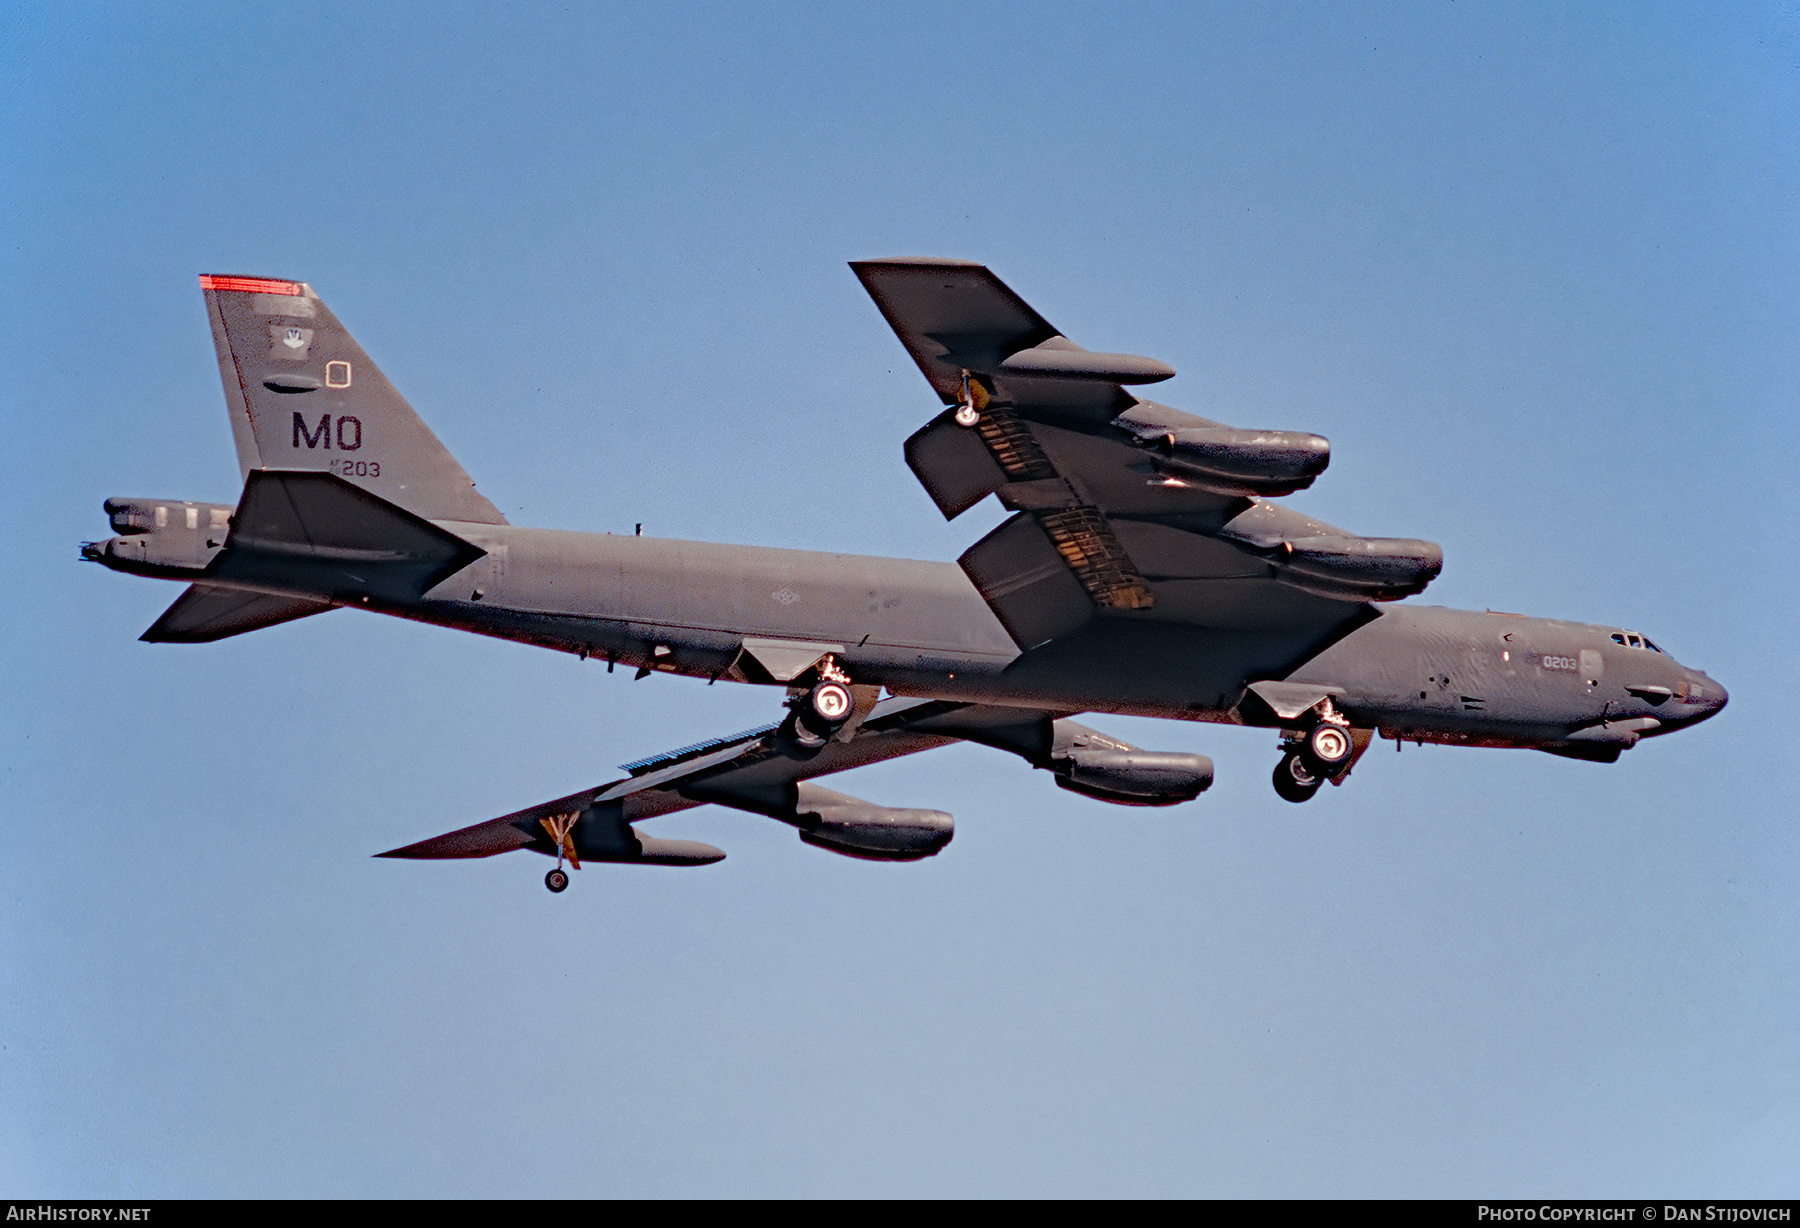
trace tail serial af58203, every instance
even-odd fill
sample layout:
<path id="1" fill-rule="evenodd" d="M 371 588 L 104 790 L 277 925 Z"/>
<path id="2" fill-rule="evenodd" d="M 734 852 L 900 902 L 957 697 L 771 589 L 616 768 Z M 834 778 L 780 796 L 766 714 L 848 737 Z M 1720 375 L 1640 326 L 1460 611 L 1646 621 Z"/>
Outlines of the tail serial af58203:
<path id="1" fill-rule="evenodd" d="M 116 537 L 83 545 L 82 556 L 116 570 L 189 583 L 143 640 L 202 643 L 347 606 L 527 642 L 629 667 L 782 688 L 767 725 L 630 763 L 613 782 L 381 854 L 400 858 L 474 858 L 525 848 L 557 858 L 546 884 L 560 892 L 583 861 L 696 866 L 725 856 L 716 847 L 641 833 L 640 821 L 710 803 L 790 823 L 805 842 L 846 856 L 903 862 L 937 854 L 953 837 L 948 813 L 881 806 L 819 786 L 817 778 L 958 741 L 981 743 L 1048 771 L 1059 786 L 1114 804 L 1161 806 L 1194 800 L 1214 779 L 1208 757 L 1140 749 L 1070 719 L 1088 711 L 1264 726 L 1280 732 L 1274 790 L 1294 803 L 1345 780 L 1374 737 L 1471 746 L 1530 748 L 1597 762 L 1719 712 L 1725 688 L 1625 628 L 1406 604 L 1440 573 L 1443 555 L 1430 541 L 1360 537 L 1273 501 L 1312 484 L 1331 457 L 1326 439 L 1303 432 L 1230 428 L 1130 392 L 1175 374 L 1150 357 L 1089 351 L 1068 340 L 982 265 L 938 258 L 856 262 L 852 266 L 943 406 L 905 445 L 905 460 L 949 519 L 993 495 L 1013 515 L 951 564 L 512 527 L 306 284 L 258 277 L 201 277 L 245 488 L 235 506 L 141 497 L 105 501 Z"/>

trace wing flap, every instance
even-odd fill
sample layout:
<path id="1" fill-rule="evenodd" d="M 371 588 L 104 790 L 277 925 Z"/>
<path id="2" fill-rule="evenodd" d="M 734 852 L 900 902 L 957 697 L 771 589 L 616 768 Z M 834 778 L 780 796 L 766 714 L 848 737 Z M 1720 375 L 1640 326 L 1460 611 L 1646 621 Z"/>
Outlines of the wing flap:
<path id="1" fill-rule="evenodd" d="M 905 444 L 905 460 L 946 519 L 953 519 L 1008 482 L 1008 476 L 978 433 L 956 424 L 948 411 L 910 437 Z"/>
<path id="2" fill-rule="evenodd" d="M 1018 513 L 963 553 L 958 562 L 1004 627 L 1021 648 L 1028 650 L 1073 631 L 1094 617 L 1095 602 L 1036 519 L 1028 513 Z"/>

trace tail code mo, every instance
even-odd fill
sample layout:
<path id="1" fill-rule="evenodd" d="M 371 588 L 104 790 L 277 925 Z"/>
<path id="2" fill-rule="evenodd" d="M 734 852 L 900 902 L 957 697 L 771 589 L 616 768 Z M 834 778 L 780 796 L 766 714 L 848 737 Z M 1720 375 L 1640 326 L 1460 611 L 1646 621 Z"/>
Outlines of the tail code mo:
<path id="1" fill-rule="evenodd" d="M 321 415 L 316 429 L 309 429 L 303 414 L 295 411 L 292 418 L 292 446 L 297 449 L 304 443 L 309 450 L 322 446 L 327 450 L 332 449 L 332 415 L 328 413 Z M 362 424 L 356 416 L 342 415 L 337 418 L 335 435 L 337 449 L 344 451 L 356 451 L 362 447 Z"/>

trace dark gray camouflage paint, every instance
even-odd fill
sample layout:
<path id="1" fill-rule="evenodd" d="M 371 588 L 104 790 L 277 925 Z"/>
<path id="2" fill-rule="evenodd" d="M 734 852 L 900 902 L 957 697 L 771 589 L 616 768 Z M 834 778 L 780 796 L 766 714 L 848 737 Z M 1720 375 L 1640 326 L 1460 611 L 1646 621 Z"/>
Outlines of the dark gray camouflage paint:
<path id="1" fill-rule="evenodd" d="M 947 413 L 909 440 L 906 457 L 949 517 L 993 491 L 1018 514 L 956 564 L 513 527 L 502 517 L 307 286 L 272 294 L 206 290 L 247 494 L 240 508 L 143 499 L 107 502 L 120 536 L 84 547 L 84 556 L 121 571 L 196 582 L 145 638 L 202 641 L 346 605 L 567 651 L 630 670 L 772 684 L 743 644 L 756 638 L 840 645 L 835 659 L 864 689 L 892 692 L 862 733 L 803 765 L 762 740 L 702 780 L 678 765 L 670 785 L 602 801 L 610 785 L 497 820 L 515 835 L 411 856 L 469 856 L 526 846 L 554 852 L 533 824 L 576 800 L 591 856 L 686 863 L 712 859 L 717 850 L 657 852 L 628 823 L 713 799 L 814 828 L 847 802 L 804 779 L 969 737 L 1066 771 L 1071 738 L 1100 736 L 1065 719 L 1082 711 L 1297 728 L 1250 687 L 1271 679 L 1326 696 L 1354 726 L 1393 739 L 1534 748 L 1596 760 L 1716 714 L 1728 699 L 1719 683 L 1614 627 L 1360 599 L 1358 593 L 1418 590 L 1442 564 L 1432 543 L 1359 538 L 1253 495 L 1243 482 L 1196 486 L 1181 440 L 1231 441 L 1231 429 L 1130 395 L 1121 386 L 1168 370 L 1130 355 L 1084 355 L 979 265 L 901 260 L 855 266 L 946 405 L 962 394 L 950 362 L 979 366 L 996 406 L 1024 420 L 1034 467 L 1009 472 Z M 1097 609 L 1044 545 L 1024 541 L 1045 512 L 1079 504 L 1101 514 L 1153 605 Z M 1324 467 L 1325 441 L 1293 435 L 1306 446 L 1269 479 L 1285 490 Z M 1249 459 L 1299 447 L 1272 433 L 1241 432 Z"/>

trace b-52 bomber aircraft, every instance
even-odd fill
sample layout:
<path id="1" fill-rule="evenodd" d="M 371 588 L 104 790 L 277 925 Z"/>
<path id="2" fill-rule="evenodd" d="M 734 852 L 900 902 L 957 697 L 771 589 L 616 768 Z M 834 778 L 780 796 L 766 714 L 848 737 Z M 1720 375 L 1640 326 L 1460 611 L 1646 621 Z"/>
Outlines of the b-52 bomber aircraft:
<path id="1" fill-rule="evenodd" d="M 1272 501 L 1309 486 L 1329 462 L 1328 441 L 1311 433 L 1226 427 L 1128 392 L 1175 374 L 1150 357 L 1089 351 L 1069 340 L 979 263 L 898 258 L 851 265 L 944 407 L 905 442 L 905 459 L 941 512 L 952 519 L 992 494 L 1013 514 L 952 564 L 512 527 L 306 283 L 247 276 L 201 277 L 245 488 L 236 506 L 144 497 L 106 500 L 115 538 L 83 545 L 83 556 L 114 569 L 191 585 L 141 638 L 153 642 L 203 643 L 346 606 L 522 641 L 635 669 L 785 688 L 785 706 L 767 726 L 624 764 L 624 778 L 380 855 L 403 858 L 470 858 L 527 848 L 558 859 L 545 881 L 560 892 L 583 861 L 697 865 L 724 857 L 716 847 L 640 833 L 638 822 L 711 802 L 792 824 L 806 843 L 852 857 L 905 862 L 936 854 L 952 839 L 952 817 L 936 810 L 887 808 L 821 787 L 818 777 L 963 740 L 1015 754 L 1066 788 L 1107 802 L 1157 807 L 1195 799 L 1214 779 L 1206 756 L 1143 750 L 1071 720 L 1086 711 L 1263 726 L 1280 732 L 1275 791 L 1295 803 L 1344 780 L 1374 738 L 1535 750 L 1607 763 L 1638 742 L 1707 719 L 1726 705 L 1726 690 L 1634 630 L 1402 603 L 1440 573 L 1442 553 L 1432 542 L 1355 536 Z"/>

